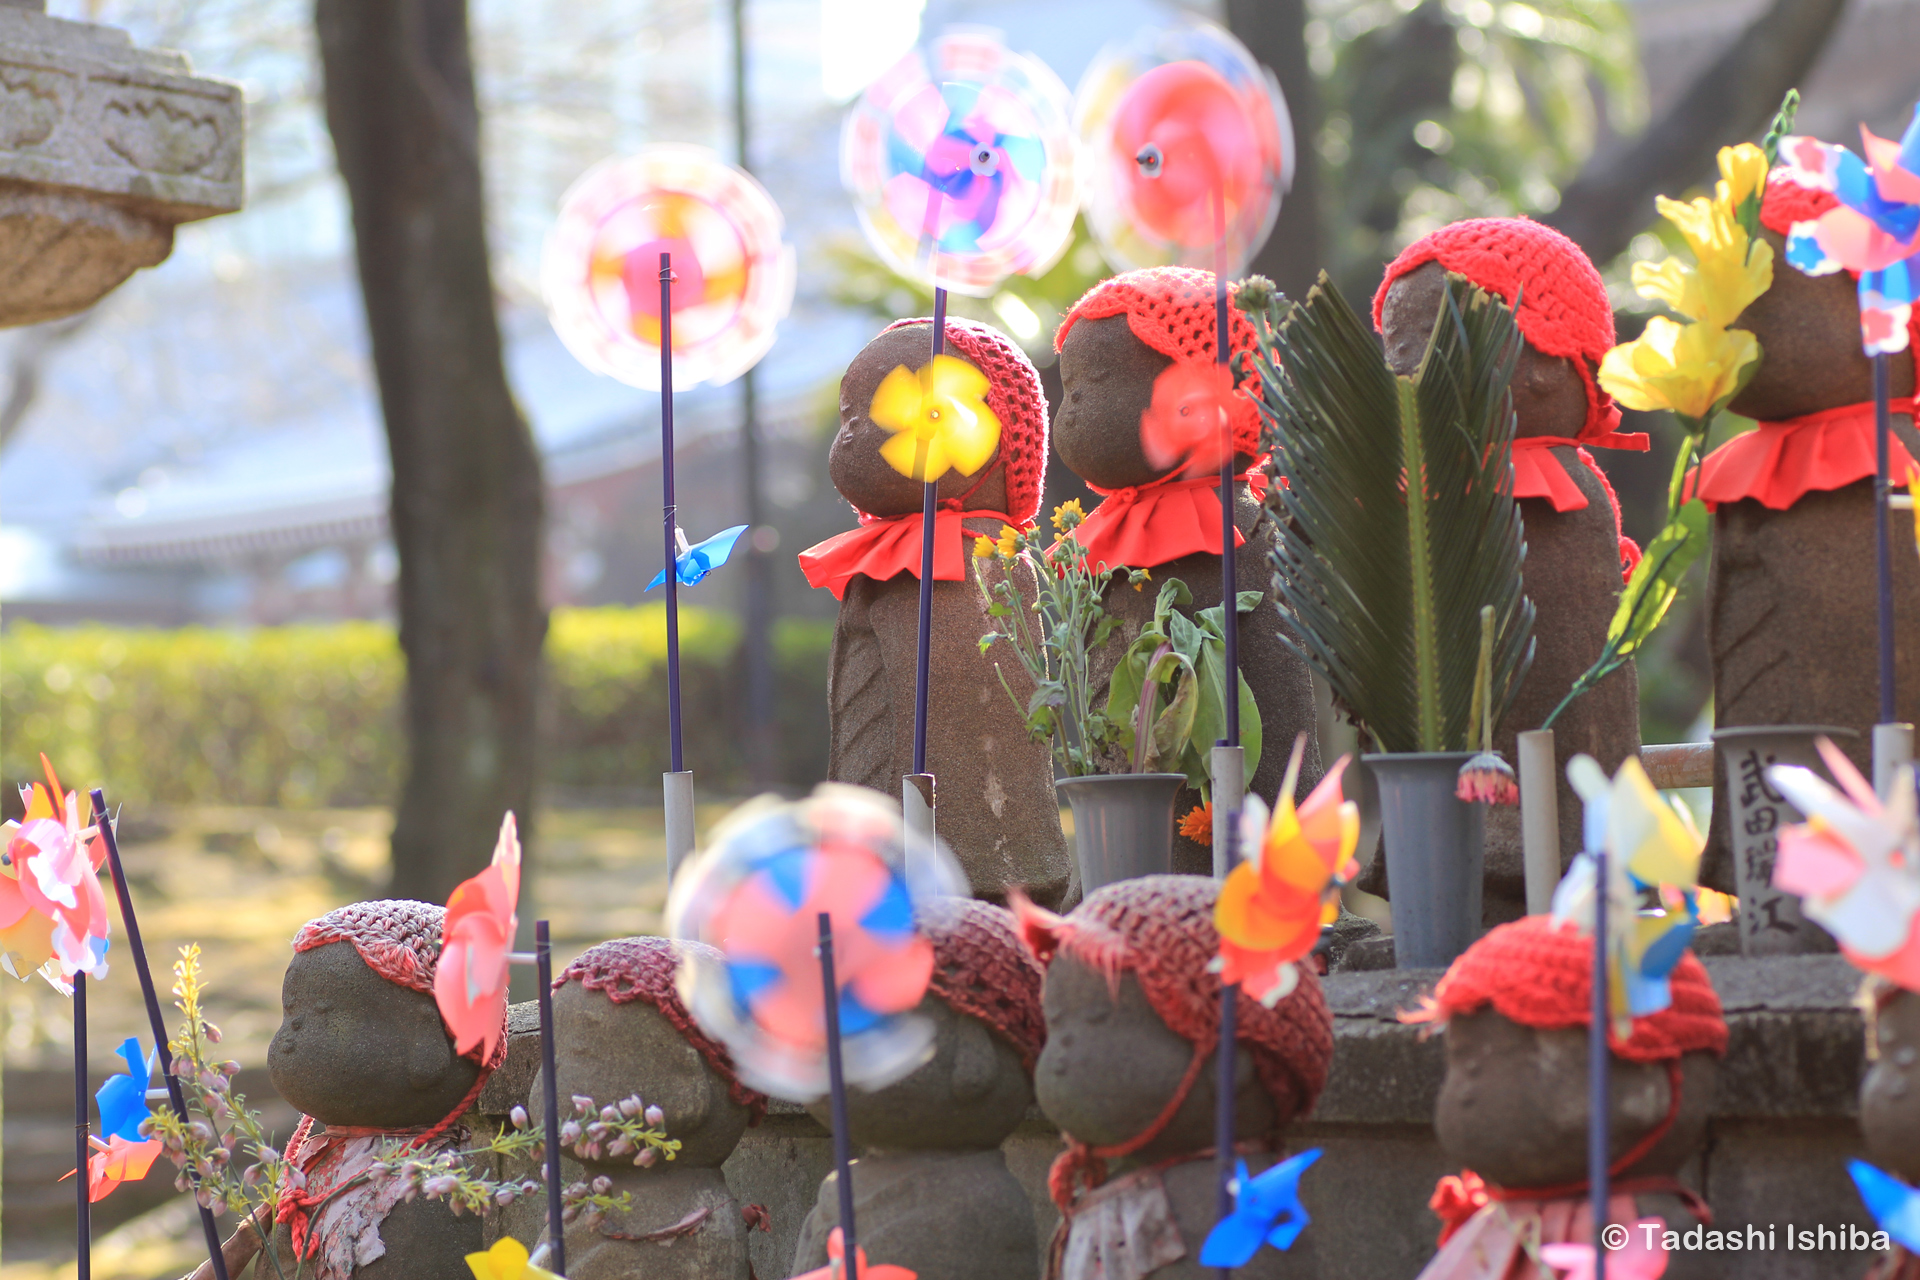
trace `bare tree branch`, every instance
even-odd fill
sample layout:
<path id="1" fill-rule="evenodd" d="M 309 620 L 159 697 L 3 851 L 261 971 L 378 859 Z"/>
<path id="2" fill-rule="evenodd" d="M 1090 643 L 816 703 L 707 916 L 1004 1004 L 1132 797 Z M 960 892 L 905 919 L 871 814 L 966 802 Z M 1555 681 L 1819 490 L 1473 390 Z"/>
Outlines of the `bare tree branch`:
<path id="1" fill-rule="evenodd" d="M 1633 143 L 1596 156 L 1563 191 L 1560 207 L 1544 220 L 1577 241 L 1593 260 L 1602 264 L 1617 256 L 1649 221 L 1652 198 L 1658 193 L 1682 190 L 1708 173 L 1715 150 L 1723 143 L 1759 135 L 1787 90 L 1803 81 L 1826 46 L 1847 6 L 1847 0 L 1775 0 L 1688 88 L 1678 101 Z"/>
<path id="2" fill-rule="evenodd" d="M 4 447 L 24 422 L 38 395 L 45 363 L 59 348 L 80 332 L 97 312 L 91 308 L 76 315 L 29 328 L 16 337 L 7 359 L 7 387 L 4 401 L 0 401 L 0 449 Z"/>

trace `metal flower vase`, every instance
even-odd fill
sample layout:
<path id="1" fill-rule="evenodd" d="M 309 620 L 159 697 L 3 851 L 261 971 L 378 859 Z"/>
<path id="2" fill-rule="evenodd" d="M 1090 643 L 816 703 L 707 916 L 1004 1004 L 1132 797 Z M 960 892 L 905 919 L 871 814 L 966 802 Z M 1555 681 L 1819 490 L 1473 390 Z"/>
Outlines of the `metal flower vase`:
<path id="1" fill-rule="evenodd" d="M 1177 795 L 1187 776 L 1180 773 L 1133 773 L 1065 778 L 1056 783 L 1057 792 L 1068 801 L 1073 815 L 1075 854 L 1082 894 L 1121 880 L 1170 873 Z"/>
<path id="2" fill-rule="evenodd" d="M 1395 962 L 1398 969 L 1445 968 L 1481 935 L 1484 845 L 1484 805 L 1459 800 L 1455 794 L 1459 770 L 1473 755 L 1467 752 L 1386 753 L 1363 756 L 1378 789 L 1382 839 L 1392 911 Z"/>

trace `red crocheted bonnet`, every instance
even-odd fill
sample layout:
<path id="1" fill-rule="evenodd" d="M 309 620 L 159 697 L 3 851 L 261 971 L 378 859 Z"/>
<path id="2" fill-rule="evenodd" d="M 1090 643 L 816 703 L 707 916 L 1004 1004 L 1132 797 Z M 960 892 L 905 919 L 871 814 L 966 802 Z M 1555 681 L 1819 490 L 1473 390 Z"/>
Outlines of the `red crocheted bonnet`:
<path id="1" fill-rule="evenodd" d="M 1048 407 L 1038 369 L 1016 343 L 988 325 L 950 316 L 945 319 L 944 338 L 949 354 L 957 354 L 985 374 L 991 383 L 985 402 L 999 419 L 1002 427 L 998 458 L 1005 466 L 1007 498 L 1006 514 L 1023 521 L 1035 520 L 1040 510 L 1049 450 Z M 882 333 L 910 326 L 932 326 L 931 317 L 895 320 Z M 983 481 L 994 463 L 974 478 Z"/>
<path id="2" fill-rule="evenodd" d="M 1022 911 L 1022 936 L 1044 966 L 1061 951 L 1116 982 L 1122 972 L 1133 972 L 1153 1009 L 1169 1028 L 1204 1052 L 1214 1049 L 1218 1039 L 1221 982 L 1210 967 L 1220 948 L 1213 918 L 1220 883 L 1207 876 L 1158 875 L 1120 881 L 1094 891 L 1064 920 L 1029 906 Z M 1236 1004 L 1236 1041 L 1251 1051 L 1259 1080 L 1276 1104 L 1282 1124 L 1311 1110 L 1326 1083 L 1333 1052 L 1332 1019 L 1317 975 L 1303 968 L 1296 990 L 1270 1009 L 1242 993 Z"/>
<path id="3" fill-rule="evenodd" d="M 1007 909 L 975 899 L 946 898 L 927 909 L 921 922 L 934 947 L 935 965 L 930 985 L 934 994 L 954 1009 L 982 1020 L 1017 1050 L 1024 1066 L 1030 1074 L 1047 1039 L 1041 1000 L 1043 972 L 1021 940 L 1015 918 Z"/>
<path id="4" fill-rule="evenodd" d="M 1100 281 L 1076 302 L 1059 325 L 1053 344 L 1058 352 L 1072 327 L 1080 319 L 1099 319 L 1125 314 L 1134 337 L 1171 360 L 1211 363 L 1217 359 L 1216 277 L 1212 271 L 1181 267 L 1152 267 L 1128 272 Z M 1242 393 L 1233 397 L 1229 417 L 1236 454 L 1259 455 L 1259 418 L 1255 404 L 1260 392 L 1259 376 L 1250 372 L 1237 382 Z M 1255 330 L 1243 312 L 1229 303 L 1230 355 L 1255 351 Z"/>
<path id="5" fill-rule="evenodd" d="M 686 1008 L 675 985 L 682 954 L 695 951 L 719 963 L 723 958 L 717 950 L 702 943 L 647 936 L 616 939 L 598 944 L 582 953 L 552 982 L 555 990 L 574 980 L 588 990 L 603 993 L 614 1005 L 642 1000 L 658 1011 L 700 1054 L 712 1070 L 727 1082 L 730 1098 L 750 1111 L 750 1124 L 756 1125 L 766 1116 L 768 1097 L 740 1083 L 729 1050 L 702 1031 Z"/>
<path id="6" fill-rule="evenodd" d="M 1429 262 L 1438 261 L 1445 270 L 1462 275 L 1516 307 L 1516 323 L 1529 343 L 1545 356 L 1570 358 L 1584 383 L 1589 415 L 1577 437 L 1584 445 L 1642 450 L 1649 447 L 1645 435 L 1617 433 L 1622 411 L 1596 381 L 1596 369 L 1616 341 L 1612 308 L 1599 273 L 1584 252 L 1562 233 L 1526 218 L 1473 218 L 1450 224 L 1412 243 L 1389 266 L 1372 302 L 1375 327 L 1381 326 L 1386 295 L 1396 280 Z"/>
<path id="7" fill-rule="evenodd" d="M 1785 175 L 1785 170 L 1776 169 L 1770 176 L 1761 205 L 1760 219 L 1763 226 L 1785 237 L 1790 235 L 1795 223 L 1815 220 L 1839 204 L 1838 198 L 1830 192 L 1803 186 Z M 1920 307 L 1915 307 L 1909 316 L 1909 354 L 1915 363 L 1916 385 L 1920 387 Z M 1775 271 L 1792 270 L 1782 256 L 1776 256 Z M 1848 278 L 1858 280 L 1855 273 L 1847 272 Z"/>
<path id="8" fill-rule="evenodd" d="M 1574 925 L 1543 915 L 1523 918 L 1490 930 L 1454 962 L 1432 993 L 1438 1022 L 1490 1005 L 1515 1023 L 1544 1030 L 1590 1026 L 1593 940 Z M 1609 1028 L 1610 1047 L 1617 1056 L 1637 1063 L 1675 1059 L 1686 1052 L 1704 1050 L 1723 1056 L 1729 1039 L 1719 1000 L 1702 963 L 1688 950 L 1670 976 L 1672 1003 L 1668 1009 L 1633 1021 L 1632 1035 L 1624 1042 Z"/>

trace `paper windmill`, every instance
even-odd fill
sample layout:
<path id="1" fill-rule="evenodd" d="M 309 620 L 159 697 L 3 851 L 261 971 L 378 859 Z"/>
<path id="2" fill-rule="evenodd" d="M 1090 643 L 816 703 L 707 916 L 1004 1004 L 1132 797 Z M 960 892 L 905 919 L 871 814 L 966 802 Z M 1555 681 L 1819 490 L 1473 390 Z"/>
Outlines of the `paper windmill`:
<path id="1" fill-rule="evenodd" d="M 1861 126 L 1863 159 L 1848 149 L 1806 137 L 1783 138 L 1779 155 L 1789 177 L 1805 186 L 1831 192 L 1841 203 L 1814 220 L 1794 224 L 1787 239 L 1787 262 L 1809 275 L 1826 275 L 1842 269 L 1858 274 L 1863 348 L 1870 356 L 1906 350 L 1911 310 L 1920 281 L 1920 112 L 1919 108 L 1900 142 L 1878 137 Z"/>
<path id="2" fill-rule="evenodd" d="M 1911 1252 L 1920 1254 L 1920 1193 L 1897 1178 L 1861 1160 L 1849 1160 L 1848 1168 L 1864 1203 L 1878 1226 L 1895 1242 Z"/>
<path id="3" fill-rule="evenodd" d="M 511 1237 L 503 1237 L 489 1250 L 465 1255 L 465 1261 L 477 1280 L 563 1280 L 555 1273 L 531 1264 L 529 1252 L 524 1245 Z"/>
<path id="4" fill-rule="evenodd" d="M 1696 877 L 1703 840 L 1682 809 L 1664 800 L 1652 785 L 1637 757 L 1629 757 L 1610 781 L 1593 758 L 1581 754 L 1569 762 L 1566 774 L 1585 805 L 1585 841 L 1589 849 L 1605 848 L 1608 854 L 1608 919 L 1611 1001 L 1617 1027 L 1667 1008 L 1671 1002 L 1670 975 L 1684 953 L 1699 922 Z M 1585 852 L 1577 857 L 1554 894 L 1552 912 L 1556 919 L 1571 921 L 1591 935 L 1598 887 L 1595 860 Z M 1659 908 L 1641 910 L 1641 896 L 1651 889 L 1661 899 Z"/>
<path id="5" fill-rule="evenodd" d="M 690 586 L 700 583 L 714 570 L 728 563 L 734 544 L 749 526 L 743 524 L 728 528 L 697 544 L 688 545 L 684 531 L 676 527 L 675 532 L 678 553 L 675 558 L 675 574 L 679 584 Z M 649 583 L 645 590 L 649 592 L 663 585 L 667 579 L 664 568 Z"/>
<path id="6" fill-rule="evenodd" d="M 1794 766 L 1770 766 L 1766 777 L 1809 820 L 1781 830 L 1773 883 L 1779 888 L 1800 895 L 1803 913 L 1834 935 L 1850 962 L 1864 971 L 1878 974 L 1905 988 L 1920 992 L 1920 822 L 1916 821 L 1915 783 L 1912 769 L 1895 770 L 1889 794 L 1883 802 L 1842 753 L 1823 737 L 1817 741 L 1824 762 L 1841 787 L 1838 791 L 1809 770 Z"/>
<path id="7" fill-rule="evenodd" d="M 1341 778 L 1349 759 L 1345 756 L 1329 770 L 1296 814 L 1292 799 L 1304 748 L 1304 737 L 1296 742 L 1270 823 L 1265 803 L 1250 794 L 1241 812 L 1240 846 L 1245 858 L 1228 874 L 1215 909 L 1215 924 L 1221 938 L 1220 970 L 1223 983 L 1240 983 L 1247 994 L 1272 1007 L 1298 984 L 1296 961 L 1308 954 L 1319 939 L 1321 926 L 1337 916 L 1340 884 L 1358 872 L 1352 858 L 1360 830 L 1358 806 L 1342 798 Z"/>
<path id="8" fill-rule="evenodd" d="M 88 1161 L 88 1198 L 90 1203 L 97 1203 L 113 1192 L 123 1182 L 140 1180 L 146 1177 L 163 1147 L 159 1140 L 129 1140 L 116 1134 L 104 1141 L 90 1136 L 88 1140 L 94 1151 Z M 74 1176 L 71 1169 L 57 1181 L 64 1181 Z"/>
<path id="9" fill-rule="evenodd" d="M 521 859 L 515 816 L 509 811 L 504 817 L 490 866 L 457 886 L 448 900 L 443 926 L 443 944 L 434 979 L 435 1000 L 445 1024 L 454 1034 L 456 1051 L 465 1054 L 477 1045 L 483 1047 L 482 1061 L 491 1061 L 504 1030 L 508 987 L 509 953 L 517 926 L 516 911 Z"/>
<path id="10" fill-rule="evenodd" d="M 1145 457 L 1154 468 L 1163 470 L 1183 464 L 1194 473 L 1216 471 L 1232 446 L 1226 424 L 1233 383 L 1226 368 L 1210 361 L 1183 360 L 1172 363 L 1156 377 L 1150 405 L 1141 416 L 1141 441 Z"/>
<path id="11" fill-rule="evenodd" d="M 897 365 L 876 389 L 868 414 L 876 424 L 894 434 L 880 448 L 881 456 L 898 472 L 920 482 L 934 482 L 954 467 L 964 475 L 973 475 L 990 460 L 999 443 L 1001 424 L 984 399 L 991 385 L 985 374 L 966 361 L 947 356 L 936 356 L 916 373 Z"/>
<path id="12" fill-rule="evenodd" d="M 96 1093 L 103 1137 L 119 1137 L 129 1142 L 144 1141 L 138 1127 L 152 1114 L 146 1098 L 151 1081 L 156 1055 L 141 1056 L 139 1039 L 128 1037 L 115 1053 L 127 1063 L 129 1074 L 112 1076 Z"/>
<path id="13" fill-rule="evenodd" d="M 1629 1227 L 1627 1241 L 1620 1249 L 1608 1249 L 1606 1273 L 1610 1280 L 1656 1280 L 1666 1272 L 1668 1257 L 1663 1241 L 1666 1224 L 1664 1219 L 1646 1217 Z M 1596 1270 L 1594 1246 L 1587 1243 L 1553 1243 L 1540 1246 L 1541 1260 L 1558 1274 L 1560 1280 L 1593 1280 Z"/>
<path id="14" fill-rule="evenodd" d="M 900 274 L 958 292 L 985 297 L 1009 274 L 1041 274 L 1066 250 L 1079 200 L 1075 145 L 1069 122 L 1070 100 L 1063 84 L 1043 63 L 1009 51 L 992 32 L 950 32 L 933 41 L 930 61 L 915 50 L 870 85 L 848 115 L 841 136 L 841 174 L 870 243 L 886 264 Z"/>
<path id="15" fill-rule="evenodd" d="M 0 823 L 0 966 L 20 980 L 36 969 L 62 993 L 71 993 L 71 978 L 79 972 L 103 979 L 109 924 L 106 901 L 96 876 L 106 853 L 95 826 L 81 822 L 81 799 L 77 792 L 63 792 L 50 763 L 41 755 L 48 782 L 21 788 L 24 820 Z"/>
<path id="16" fill-rule="evenodd" d="M 1291 184 L 1296 157 L 1290 117 L 1278 84 L 1231 33 L 1196 18 L 1144 30 L 1129 41 L 1105 48 L 1083 76 L 1075 95 L 1075 125 L 1085 157 L 1088 224 L 1106 259 L 1121 270 L 1168 264 L 1197 266 L 1235 274 L 1243 270 L 1273 228 L 1282 196 Z"/>
<path id="17" fill-rule="evenodd" d="M 845 1250 L 842 1229 L 836 1226 L 830 1233 L 828 1243 L 829 1262 L 827 1266 L 795 1276 L 792 1280 L 841 1280 L 845 1273 Z M 864 1247 L 856 1246 L 857 1274 L 864 1280 L 869 1277 L 873 1280 L 917 1280 L 917 1273 L 911 1269 L 895 1264 L 868 1264 Z"/>
<path id="18" fill-rule="evenodd" d="M 1238 1160 L 1232 1188 L 1235 1198 L 1232 1212 L 1213 1226 L 1203 1245 L 1199 1259 L 1202 1267 L 1239 1268 L 1250 1262 L 1264 1242 L 1281 1251 L 1288 1250 L 1311 1220 L 1298 1198 L 1299 1177 L 1320 1157 L 1320 1149 L 1310 1149 L 1273 1166 L 1252 1178 L 1244 1160 Z"/>
<path id="19" fill-rule="evenodd" d="M 631 157 L 607 161 L 586 172 L 566 193 L 543 254 L 542 286 L 551 321 L 567 348 L 588 368 L 646 390 L 660 388 L 660 252 L 671 252 L 674 277 L 672 311 L 673 375 L 677 387 L 728 382 L 756 364 L 772 345 L 776 324 L 787 314 L 794 292 L 794 252 L 781 242 L 784 223 L 770 196 L 752 178 L 701 147 L 657 144 Z"/>
<path id="20" fill-rule="evenodd" d="M 832 915 L 837 993 L 846 1080 L 865 1088 L 880 1088 L 917 1067 L 931 1048 L 932 1025 L 910 1013 L 926 990 L 934 964 L 931 944 L 915 923 L 916 905 L 937 894 L 965 894 L 966 879 L 942 849 L 906 870 L 900 812 L 871 791 L 828 784 L 798 803 L 755 802 L 733 813 L 713 834 L 710 845 L 675 880 L 666 919 L 671 936 L 709 943 L 722 954 L 718 959 L 688 956 L 678 978 L 683 998 L 702 1028 L 728 1045 L 744 1080 L 760 1090 L 795 1101 L 810 1101 L 827 1090 L 825 1006 L 817 944 L 819 913 Z"/>

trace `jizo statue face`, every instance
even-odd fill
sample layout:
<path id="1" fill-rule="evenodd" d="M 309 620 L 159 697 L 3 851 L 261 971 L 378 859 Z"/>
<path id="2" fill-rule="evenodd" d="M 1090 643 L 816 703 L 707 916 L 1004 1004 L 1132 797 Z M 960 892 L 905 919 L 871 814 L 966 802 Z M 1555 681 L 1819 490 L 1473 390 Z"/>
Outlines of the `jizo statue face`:
<path id="1" fill-rule="evenodd" d="M 1871 1160 L 1911 1183 L 1920 1183 L 1920 995 L 1903 991 L 1880 1010 L 1877 1020 L 1877 1057 L 1867 1074 L 1860 1096 L 1860 1126 Z"/>
<path id="2" fill-rule="evenodd" d="M 432 996 L 392 983 L 371 970 L 349 942 L 336 942 L 295 954 L 283 979 L 283 1021 L 268 1047 L 268 1067 L 277 1092 L 290 1104 L 322 1124 L 396 1129 L 436 1124 L 458 1106 L 478 1078 L 479 1065 L 456 1054 Z"/>
<path id="3" fill-rule="evenodd" d="M 898 366 L 915 372 L 931 360 L 931 325 L 916 324 L 881 333 L 858 354 L 842 378 L 839 406 L 841 424 L 830 449 L 829 473 L 836 490 L 859 510 L 877 516 L 909 515 L 923 510 L 924 484 L 894 469 L 879 452 L 892 433 L 872 420 L 869 409 L 880 383 Z M 997 467 L 998 453 L 984 465 L 990 474 L 963 475 L 954 467 L 936 482 L 939 500 L 964 500 L 965 509 L 1004 512 L 1006 501 L 1005 467 Z M 950 346 L 945 354 L 962 359 Z"/>

